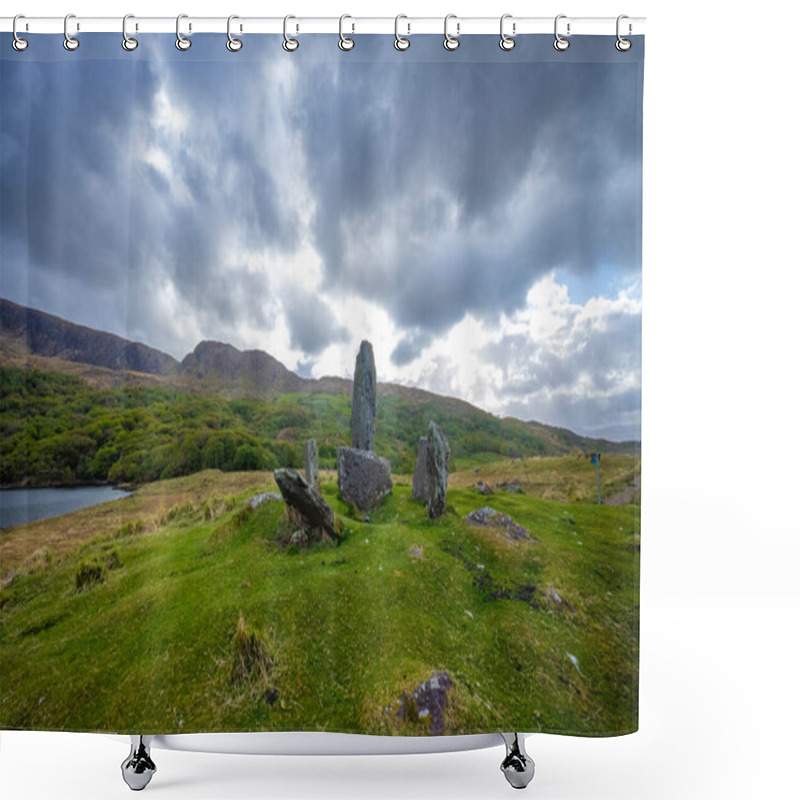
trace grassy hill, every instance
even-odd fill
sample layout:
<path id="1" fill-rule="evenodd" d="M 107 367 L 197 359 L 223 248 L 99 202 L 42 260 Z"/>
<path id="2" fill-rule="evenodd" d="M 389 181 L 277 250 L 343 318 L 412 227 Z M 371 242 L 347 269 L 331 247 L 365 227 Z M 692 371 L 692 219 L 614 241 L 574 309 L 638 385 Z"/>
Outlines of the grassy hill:
<path id="1" fill-rule="evenodd" d="M 556 499 L 498 491 L 487 499 L 469 488 L 476 468 L 454 475 L 445 517 L 431 522 L 402 479 L 367 523 L 338 499 L 332 475 L 324 477 L 323 492 L 345 524 L 345 539 L 338 547 L 319 545 L 300 550 L 279 544 L 286 531 L 283 503 L 267 502 L 252 511 L 244 500 L 274 486 L 267 474 L 207 472 L 151 485 L 109 508 L 85 509 L 75 530 L 89 531 L 93 539 L 54 554 L 41 544 L 71 518 L 28 528 L 27 547 L 39 550 L 0 592 L 0 726 L 15 728 L 176 732 L 271 730 L 332 730 L 397 734 L 426 734 L 425 719 L 397 719 L 400 698 L 437 670 L 447 670 L 453 681 L 446 712 L 447 733 L 522 729 L 590 735 L 628 732 L 636 728 L 639 506 L 610 507 L 565 500 L 558 476 L 564 466 L 580 493 L 589 494 L 595 472 L 581 459 L 526 460 L 522 482 L 546 484 Z M 467 526 L 463 516 L 486 503 L 511 516 L 536 539 L 513 541 L 497 529 Z M 492 482 L 520 477 L 520 461 L 492 463 Z M 636 458 L 617 455 L 617 477 L 638 471 Z"/>

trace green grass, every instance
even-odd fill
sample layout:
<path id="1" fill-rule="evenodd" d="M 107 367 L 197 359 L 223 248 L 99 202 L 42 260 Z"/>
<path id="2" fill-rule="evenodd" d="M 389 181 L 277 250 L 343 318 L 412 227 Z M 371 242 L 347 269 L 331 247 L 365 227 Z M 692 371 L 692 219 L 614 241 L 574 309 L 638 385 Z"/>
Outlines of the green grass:
<path id="1" fill-rule="evenodd" d="M 280 546 L 275 539 L 284 526 L 284 505 L 269 501 L 254 511 L 243 505 L 252 488 L 216 503 L 213 482 L 206 472 L 206 504 L 186 501 L 160 526 L 112 531 L 57 559 L 40 557 L 36 571 L 18 575 L 0 593 L 0 727 L 16 728 L 158 732 L 317 730 L 395 734 L 424 734 L 422 722 L 396 723 L 393 713 L 401 697 L 438 670 L 447 670 L 454 682 L 447 710 L 447 733 L 521 729 L 594 735 L 625 733 L 637 728 L 639 507 L 610 507 L 546 500 L 529 494 L 482 497 L 466 487 L 449 491 L 447 516 L 431 522 L 422 503 L 410 501 L 410 486 L 398 484 L 367 524 L 336 497 L 335 482 L 323 482 L 323 493 L 343 519 L 346 537 L 339 546 L 317 545 L 304 550 Z M 485 503 L 514 516 L 537 540 L 512 542 L 496 530 L 470 527 L 462 521 L 467 513 Z M 475 578 L 490 575 L 493 587 L 536 586 L 526 599 L 496 599 Z M 85 563 L 104 564 L 103 580 L 76 588 L 76 574 Z M 564 601 L 559 606 L 547 592 L 552 586 Z"/>

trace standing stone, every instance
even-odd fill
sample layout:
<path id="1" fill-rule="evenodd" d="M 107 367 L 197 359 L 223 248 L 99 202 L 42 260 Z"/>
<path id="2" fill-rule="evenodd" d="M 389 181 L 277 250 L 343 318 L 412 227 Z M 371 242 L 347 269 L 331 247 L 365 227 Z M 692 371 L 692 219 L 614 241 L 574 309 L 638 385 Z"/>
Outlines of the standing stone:
<path id="1" fill-rule="evenodd" d="M 429 425 L 427 443 L 428 514 L 430 518 L 438 518 L 446 512 L 446 498 L 450 449 L 444 434 L 439 426 L 431 420 Z"/>
<path id="2" fill-rule="evenodd" d="M 320 490 L 320 481 L 318 461 L 318 452 L 315 439 L 312 438 L 305 441 L 305 468 L 306 482 L 319 492 Z"/>
<path id="3" fill-rule="evenodd" d="M 356 360 L 353 388 L 351 419 L 352 443 L 355 449 L 374 451 L 375 447 L 374 428 L 376 413 L 376 395 L 377 389 L 376 372 L 372 345 L 367 341 L 362 341 Z"/>
<path id="4" fill-rule="evenodd" d="M 418 453 L 413 475 L 412 496 L 412 500 L 428 500 L 429 494 L 427 456 L 427 450 L 428 438 L 423 436 L 418 439 Z"/>
<path id="5" fill-rule="evenodd" d="M 361 511 L 369 511 L 375 508 L 392 489 L 391 467 L 389 461 L 372 452 L 352 448 L 340 447 L 337 451 L 337 460 L 339 491 L 343 500 L 355 506 Z"/>

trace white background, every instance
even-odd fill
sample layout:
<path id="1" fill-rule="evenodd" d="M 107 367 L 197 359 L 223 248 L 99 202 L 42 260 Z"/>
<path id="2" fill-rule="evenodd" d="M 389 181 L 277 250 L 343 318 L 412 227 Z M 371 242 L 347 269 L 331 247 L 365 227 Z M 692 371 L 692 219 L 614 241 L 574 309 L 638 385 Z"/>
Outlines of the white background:
<path id="1" fill-rule="evenodd" d="M 632 736 L 602 741 L 540 735 L 528 741 L 538 772 L 527 794 L 544 800 L 575 798 L 797 798 L 797 720 L 800 709 L 797 655 L 800 597 L 797 586 L 800 528 L 797 505 L 800 446 L 797 430 L 798 252 L 797 65 L 798 5 L 786 3 L 584 2 L 493 5 L 490 0 L 396 4 L 349 0 L 345 6 L 300 0 L 285 5 L 238 0 L 236 7 L 206 0 L 183 4 L 142 0 L 131 6 L 116 1 L 75 3 L 28 0 L 3 12 L 41 16 L 178 15 L 326 16 L 351 15 L 489 16 L 498 15 L 647 16 L 644 143 L 644 441 L 641 613 L 641 731 Z M 154 751 L 159 770 L 146 793 L 154 798 L 437 798 L 500 798 L 512 793 L 499 771 L 501 748 L 471 753 L 397 757 L 293 758 L 204 755 Z M 0 736 L 0 790 L 4 799 L 129 797 L 118 770 L 128 746 L 100 736 L 3 732 Z"/>

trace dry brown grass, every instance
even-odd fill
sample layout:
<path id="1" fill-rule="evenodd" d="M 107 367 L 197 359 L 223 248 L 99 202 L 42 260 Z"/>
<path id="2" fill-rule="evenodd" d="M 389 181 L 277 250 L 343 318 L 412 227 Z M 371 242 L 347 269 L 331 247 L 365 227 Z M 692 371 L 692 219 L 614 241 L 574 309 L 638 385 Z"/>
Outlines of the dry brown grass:
<path id="1" fill-rule="evenodd" d="M 503 482 L 517 481 L 525 494 L 559 502 L 597 502 L 597 479 L 596 468 L 584 456 L 571 455 L 555 457 L 538 457 L 505 460 L 451 473 L 448 483 L 451 488 L 470 489 L 480 481 L 491 486 L 495 492 L 501 493 L 506 491 L 496 485 Z M 604 499 L 634 483 L 641 470 L 641 458 L 637 456 L 610 453 L 601 456 L 600 474 L 602 495 Z M 485 505 L 491 506 L 491 495 L 487 495 Z"/>
<path id="2" fill-rule="evenodd" d="M 22 569 L 25 563 L 38 549 L 47 548 L 53 560 L 58 560 L 64 555 L 95 539 L 110 536 L 126 526 L 136 526 L 142 533 L 160 527 L 160 520 L 167 518 L 171 510 L 190 505 L 199 509 L 212 497 L 240 494 L 250 489 L 254 491 L 277 491 L 271 472 L 238 472 L 224 473 L 217 470 L 208 470 L 194 475 L 142 486 L 130 497 L 85 509 L 53 519 L 41 520 L 7 529 L 0 533 L 0 576 Z"/>

